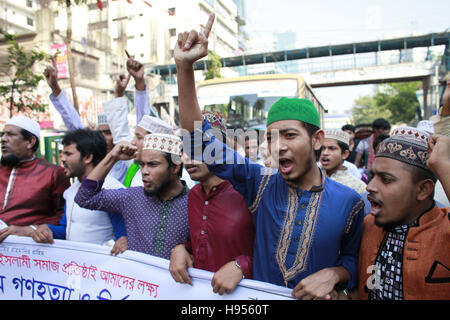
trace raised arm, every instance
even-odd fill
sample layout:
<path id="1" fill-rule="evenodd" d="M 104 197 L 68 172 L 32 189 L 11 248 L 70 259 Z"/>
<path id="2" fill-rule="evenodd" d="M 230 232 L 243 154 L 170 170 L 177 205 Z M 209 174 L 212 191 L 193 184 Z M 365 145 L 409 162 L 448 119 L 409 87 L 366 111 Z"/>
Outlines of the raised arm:
<path id="1" fill-rule="evenodd" d="M 149 95 L 146 84 L 144 76 L 144 65 L 140 62 L 132 58 L 127 51 L 125 51 L 127 55 L 128 59 L 126 64 L 127 66 L 127 70 L 132 77 L 134 78 L 135 82 L 135 97 L 136 119 L 136 123 L 139 123 L 144 115 L 150 115 L 150 102 Z"/>
<path id="2" fill-rule="evenodd" d="M 206 25 L 200 33 L 194 30 L 179 34 L 177 43 L 175 47 L 174 54 L 177 70 L 178 81 L 178 96 L 180 119 L 181 126 L 184 130 L 183 138 L 184 150 L 190 158 L 206 163 L 210 172 L 219 177 L 230 182 L 237 191 L 242 194 L 248 206 L 254 202 L 260 181 L 266 174 L 263 167 L 250 161 L 240 155 L 220 140 L 215 138 L 209 123 L 203 120 L 196 93 L 193 63 L 208 54 L 208 38 L 216 15 L 211 14 Z M 203 124 L 200 129 L 194 126 L 195 122 Z M 187 131 L 190 135 L 186 136 Z"/>
<path id="3" fill-rule="evenodd" d="M 448 173 L 450 170 L 450 79 L 447 79 L 447 85 L 443 97 L 443 104 L 438 121 L 434 123 L 435 134 L 430 137 L 428 141 L 428 153 L 429 157 L 427 161 L 427 165 L 434 173 L 441 183 L 448 199 L 450 199 L 450 176 Z"/>
<path id="4" fill-rule="evenodd" d="M 447 136 L 450 136 L 450 79 L 447 79 L 447 85 L 443 97 L 443 106 L 439 109 L 439 114 L 430 118 L 433 122 L 434 129 L 434 133 Z"/>
<path id="5" fill-rule="evenodd" d="M 180 33 L 174 51 L 174 56 L 177 70 L 179 103 L 180 123 L 182 128 L 190 132 L 194 132 L 194 122 L 197 121 L 203 122 L 202 117 L 196 94 L 195 81 L 193 65 L 194 62 L 204 57 L 208 54 L 208 38 L 216 15 L 211 14 L 205 27 L 199 33 L 195 30 L 188 32 Z"/>
<path id="6" fill-rule="evenodd" d="M 429 138 L 428 143 L 429 151 L 428 149 L 429 157 L 427 161 L 427 165 L 433 173 L 434 173 L 441 183 L 448 199 L 450 199 L 450 177 L 449 173 L 450 169 L 450 137 L 445 136 L 441 135 L 434 135 Z"/>
<path id="7" fill-rule="evenodd" d="M 51 58 L 51 64 L 47 65 L 44 71 L 44 75 L 46 79 L 47 83 L 52 91 L 49 97 L 53 104 L 55 108 L 60 114 L 68 130 L 73 130 L 81 128 L 84 128 L 79 115 L 71 103 L 70 103 L 65 94 L 61 89 L 58 82 L 57 77 L 57 70 L 55 61 Z"/>
<path id="8" fill-rule="evenodd" d="M 123 198 L 125 190 L 123 189 L 103 189 L 102 186 L 107 174 L 115 163 L 120 160 L 128 160 L 134 157 L 137 148 L 126 142 L 120 142 L 114 146 L 114 147 L 105 157 L 89 174 L 83 181 L 81 186 L 74 200 L 80 207 L 92 210 L 100 210 L 114 214 L 123 214 L 124 210 L 125 202 Z"/>
<path id="9" fill-rule="evenodd" d="M 113 138 L 113 143 L 116 144 L 121 141 L 131 141 L 133 137 L 128 125 L 128 110 L 126 97 L 124 96 L 126 88 L 130 79 L 130 75 L 127 76 L 123 75 L 118 75 L 115 81 L 115 85 L 114 92 L 115 98 L 102 104 L 105 112 L 107 116 L 108 122 Z"/>
<path id="10" fill-rule="evenodd" d="M 102 181 L 104 180 L 111 169 L 117 161 L 122 160 L 129 160 L 134 159 L 138 148 L 134 146 L 127 142 L 120 142 L 114 146 L 114 147 L 103 159 L 89 174 L 87 177 L 89 180 Z"/>

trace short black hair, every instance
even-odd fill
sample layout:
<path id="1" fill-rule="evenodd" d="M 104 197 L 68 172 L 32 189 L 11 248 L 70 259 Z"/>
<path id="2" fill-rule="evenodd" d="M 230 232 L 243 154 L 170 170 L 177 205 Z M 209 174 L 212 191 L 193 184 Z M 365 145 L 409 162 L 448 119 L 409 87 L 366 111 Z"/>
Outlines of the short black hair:
<path id="1" fill-rule="evenodd" d="M 349 148 L 348 144 L 345 143 L 336 139 L 334 139 L 337 143 L 341 151 L 341 155 L 342 154 L 347 150 L 349 150 Z M 320 153 L 321 153 L 323 148 L 325 147 L 323 145 L 319 151 L 318 157 L 320 158 Z"/>
<path id="2" fill-rule="evenodd" d="M 63 138 L 62 143 L 65 146 L 75 143 L 77 149 L 80 153 L 82 157 L 93 155 L 93 163 L 95 167 L 106 155 L 106 142 L 103 136 L 100 132 L 96 130 L 86 129 L 75 129 L 77 130 L 68 131 Z"/>
<path id="3" fill-rule="evenodd" d="M 37 138 L 36 139 L 36 141 L 32 148 L 32 151 L 35 152 L 38 150 L 39 146 L 39 138 L 35 135 L 28 131 L 28 130 L 21 128 L 21 133 L 23 137 L 24 140 L 29 140 L 33 137 Z"/>
<path id="4" fill-rule="evenodd" d="M 375 129 L 382 129 L 389 130 L 391 129 L 391 125 L 390 124 L 386 119 L 382 118 L 377 118 L 379 119 L 374 120 L 372 124 L 372 128 Z"/>
<path id="5" fill-rule="evenodd" d="M 312 137 L 320 128 L 312 124 L 301 121 L 299 122 L 301 122 L 308 133 L 308 134 L 311 139 Z"/>
<path id="6" fill-rule="evenodd" d="M 374 138 L 372 146 L 374 151 L 376 152 L 378 145 L 384 140 L 390 137 L 388 134 L 380 134 Z"/>
<path id="7" fill-rule="evenodd" d="M 415 184 L 423 180 L 428 180 L 426 179 L 432 180 L 435 184 L 437 180 L 436 176 L 431 172 L 431 171 L 423 169 L 419 167 L 405 163 L 404 165 L 404 169 L 408 170 L 412 175 L 412 180 L 414 184 Z"/>
<path id="8" fill-rule="evenodd" d="M 349 145 L 341 141 L 337 140 L 336 140 L 341 150 L 342 155 L 345 151 L 349 150 Z"/>
<path id="9" fill-rule="evenodd" d="M 343 131 L 348 130 L 352 131 L 354 134 L 356 130 L 355 126 L 354 126 L 350 124 L 345 124 L 347 125 L 342 126 L 341 130 Z"/>

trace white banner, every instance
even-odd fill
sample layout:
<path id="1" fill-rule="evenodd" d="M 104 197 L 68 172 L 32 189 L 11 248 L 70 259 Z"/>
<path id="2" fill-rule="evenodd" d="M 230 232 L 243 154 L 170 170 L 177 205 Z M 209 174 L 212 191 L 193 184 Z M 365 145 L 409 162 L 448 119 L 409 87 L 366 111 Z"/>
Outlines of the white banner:
<path id="1" fill-rule="evenodd" d="M 238 300 L 268 299 L 272 300 L 291 299 L 291 289 L 281 287 L 258 281 L 244 279 L 232 294 L 220 296 L 214 293 L 210 284 L 213 273 L 206 271 L 192 268 L 188 270 L 192 278 L 193 286 L 176 283 L 168 270 L 169 266 L 168 260 L 132 251 L 127 251 L 117 256 L 111 256 L 109 247 L 70 241 L 55 240 L 55 244 L 39 244 L 26 237 L 9 236 L 0 246 L 0 300 L 142 300 L 153 300 L 157 299 L 172 300 L 208 300 L 219 299 Z"/>

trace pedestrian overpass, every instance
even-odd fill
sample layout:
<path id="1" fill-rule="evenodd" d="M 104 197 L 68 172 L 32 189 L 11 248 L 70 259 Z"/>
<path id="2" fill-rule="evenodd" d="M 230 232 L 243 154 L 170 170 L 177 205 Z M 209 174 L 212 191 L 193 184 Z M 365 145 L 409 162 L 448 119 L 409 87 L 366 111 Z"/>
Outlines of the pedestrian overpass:
<path id="1" fill-rule="evenodd" d="M 313 88 L 318 88 L 336 86 L 371 84 L 376 84 L 392 82 L 411 81 L 424 81 L 427 77 L 434 76 L 436 72 L 436 67 L 440 64 L 435 60 L 427 61 L 411 62 L 391 64 L 349 68 L 341 69 L 331 69 L 323 71 L 313 71 L 303 72 L 302 75 Z"/>
<path id="2" fill-rule="evenodd" d="M 417 36 L 357 43 L 324 46 L 311 48 L 307 48 L 252 54 L 221 58 L 222 67 L 230 67 L 247 66 L 255 64 L 284 62 L 294 60 L 309 59 L 325 57 L 333 57 L 343 55 L 354 55 L 366 53 L 371 53 L 396 50 L 404 50 L 422 47 L 430 47 L 442 45 L 446 45 L 447 49 L 450 42 L 450 32 L 443 32 Z M 176 68 L 174 64 L 169 65 L 158 65 L 153 67 L 150 72 L 158 75 L 165 76 L 176 73 Z M 207 70 L 207 60 L 201 60 L 194 63 L 194 70 Z M 447 52 L 447 59 L 446 63 L 450 70 L 450 61 Z"/>
<path id="3" fill-rule="evenodd" d="M 300 73 L 313 88 L 319 88 L 335 86 L 370 84 L 405 81 L 422 81 L 424 94 L 422 104 L 425 118 L 429 117 L 432 111 L 430 105 L 436 106 L 436 101 L 440 100 L 444 85 L 443 81 L 444 77 L 450 69 L 450 32 L 442 32 L 423 35 L 365 42 L 342 44 L 253 54 L 221 58 L 222 68 L 232 68 L 242 75 L 250 74 L 256 65 L 267 64 L 274 66 L 266 69 L 265 73 Z M 173 64 L 153 66 L 150 73 L 162 76 L 163 79 L 172 79 L 176 72 L 176 66 Z M 195 62 L 193 70 L 207 70 L 208 63 L 206 59 Z M 433 52 L 437 46 L 443 46 L 441 56 L 436 56 Z M 295 59 L 299 63 L 292 63 Z"/>

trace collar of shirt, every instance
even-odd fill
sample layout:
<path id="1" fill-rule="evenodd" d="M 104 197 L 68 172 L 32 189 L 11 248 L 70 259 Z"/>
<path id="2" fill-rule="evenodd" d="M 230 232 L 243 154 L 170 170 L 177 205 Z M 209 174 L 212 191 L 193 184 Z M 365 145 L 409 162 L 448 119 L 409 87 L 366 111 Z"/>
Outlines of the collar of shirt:
<path id="1" fill-rule="evenodd" d="M 398 226 L 394 227 L 394 229 L 390 231 L 399 234 L 404 234 L 408 231 L 410 227 L 414 227 L 419 225 L 418 220 L 419 219 L 417 219 L 412 222 L 411 223 Z"/>
<path id="2" fill-rule="evenodd" d="M 154 197 L 154 198 L 163 203 L 170 202 L 182 196 L 187 194 L 189 190 L 187 186 L 186 185 L 185 181 L 181 180 L 179 181 L 182 183 L 183 187 L 182 191 L 178 194 L 170 198 L 165 201 L 163 201 L 157 196 Z"/>
<path id="3" fill-rule="evenodd" d="M 400 233 L 406 233 L 409 229 L 411 227 L 415 227 L 419 226 L 419 222 L 420 218 L 428 212 L 429 212 L 433 209 L 435 205 L 435 201 L 433 200 L 432 204 L 429 208 L 424 211 L 413 221 L 409 223 L 394 227 L 391 231 L 390 229 L 391 232 Z"/>
<path id="4" fill-rule="evenodd" d="M 324 189 L 325 181 L 325 175 L 320 167 L 317 168 L 319 169 L 321 176 L 321 181 L 320 185 L 314 186 L 312 186 L 310 190 L 308 190 L 306 191 L 313 192 L 320 192 Z M 298 191 L 296 192 L 301 192 L 305 191 L 293 184 L 286 182 L 290 187 L 291 187 Z M 280 176 L 281 178 L 281 174 L 279 172 Z"/>
<path id="5" fill-rule="evenodd" d="M 201 193 L 204 199 L 207 200 L 214 198 L 216 195 L 221 193 L 226 187 L 229 183 L 226 179 L 219 184 L 211 188 L 210 192 L 207 195 L 205 192 L 202 185 L 200 183 L 200 187 Z"/>
<path id="6" fill-rule="evenodd" d="M 346 176 L 348 172 L 349 172 L 347 167 L 343 167 L 343 169 L 340 169 L 336 170 L 336 172 L 331 175 L 330 178 L 334 176 L 336 177 L 345 176 Z"/>

